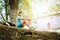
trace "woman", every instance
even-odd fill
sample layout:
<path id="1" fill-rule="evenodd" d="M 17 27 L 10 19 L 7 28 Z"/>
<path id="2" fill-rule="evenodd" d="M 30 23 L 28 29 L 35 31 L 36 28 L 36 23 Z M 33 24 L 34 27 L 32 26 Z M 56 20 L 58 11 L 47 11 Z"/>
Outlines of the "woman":
<path id="1" fill-rule="evenodd" d="M 22 12 L 19 12 L 17 17 L 16 20 L 16 26 L 18 27 L 22 27 L 26 25 L 29 27 L 30 27 L 30 23 L 28 23 L 32 20 L 31 19 L 25 18 L 22 17 Z"/>

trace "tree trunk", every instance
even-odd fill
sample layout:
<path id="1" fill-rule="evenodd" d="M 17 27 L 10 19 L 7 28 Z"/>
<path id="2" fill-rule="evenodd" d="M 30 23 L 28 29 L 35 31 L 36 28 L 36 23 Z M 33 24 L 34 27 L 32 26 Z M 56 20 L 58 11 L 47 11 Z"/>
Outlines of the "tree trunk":
<path id="1" fill-rule="evenodd" d="M 10 21 L 14 23 L 15 23 L 18 10 L 19 0 L 9 0 L 10 8 Z"/>

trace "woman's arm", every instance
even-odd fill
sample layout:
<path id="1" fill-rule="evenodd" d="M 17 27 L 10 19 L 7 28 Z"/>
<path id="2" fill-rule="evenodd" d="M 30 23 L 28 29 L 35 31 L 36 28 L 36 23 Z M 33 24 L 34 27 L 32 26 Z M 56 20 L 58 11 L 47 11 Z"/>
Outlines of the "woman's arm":
<path id="1" fill-rule="evenodd" d="M 19 18 L 22 20 L 27 20 L 31 21 L 31 19 L 29 18 Z"/>

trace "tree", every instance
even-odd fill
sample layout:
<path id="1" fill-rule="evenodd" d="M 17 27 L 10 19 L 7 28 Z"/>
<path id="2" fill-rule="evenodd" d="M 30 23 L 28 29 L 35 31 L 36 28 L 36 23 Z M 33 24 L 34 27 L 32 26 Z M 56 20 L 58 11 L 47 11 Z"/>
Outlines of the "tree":
<path id="1" fill-rule="evenodd" d="M 4 8 L 4 4 L 2 0 L 0 0 L 0 13 L 2 17 L 3 21 L 5 21 L 5 19 L 2 13 L 2 11 Z"/>
<path id="2" fill-rule="evenodd" d="M 10 21 L 14 23 L 15 23 L 17 14 L 18 13 L 19 1 L 20 0 L 9 0 L 10 10 Z"/>
<path id="3" fill-rule="evenodd" d="M 9 10 L 9 0 L 0 0 L 0 12 L 2 17 L 4 21 L 8 20 Z M 5 8 L 5 15 L 3 15 L 4 13 L 2 15 L 2 13 Z"/>
<path id="4" fill-rule="evenodd" d="M 9 9 L 9 0 L 4 0 L 5 11 L 6 19 L 7 21 L 8 19 L 9 10 L 8 12 Z"/>
<path id="5" fill-rule="evenodd" d="M 2 13 L 2 7 L 0 7 L 0 11 L 3 21 L 5 21 L 5 19 Z"/>

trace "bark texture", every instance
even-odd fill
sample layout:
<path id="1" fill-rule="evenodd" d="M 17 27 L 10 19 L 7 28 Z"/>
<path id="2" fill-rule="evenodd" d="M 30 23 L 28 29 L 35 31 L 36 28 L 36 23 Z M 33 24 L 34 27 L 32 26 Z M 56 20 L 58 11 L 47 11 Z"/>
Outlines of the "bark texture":
<path id="1" fill-rule="evenodd" d="M 19 0 L 9 0 L 10 8 L 10 18 L 11 22 L 15 23 L 16 18 L 18 10 L 19 5 L 18 7 L 19 4 Z"/>

